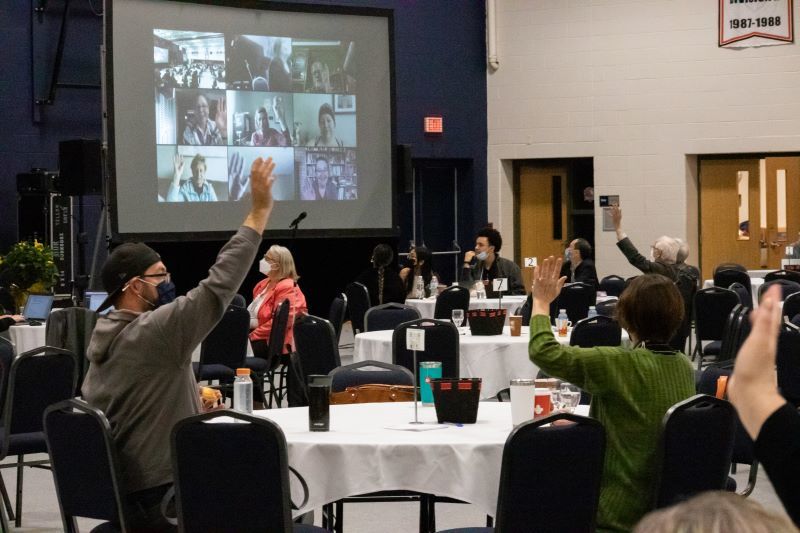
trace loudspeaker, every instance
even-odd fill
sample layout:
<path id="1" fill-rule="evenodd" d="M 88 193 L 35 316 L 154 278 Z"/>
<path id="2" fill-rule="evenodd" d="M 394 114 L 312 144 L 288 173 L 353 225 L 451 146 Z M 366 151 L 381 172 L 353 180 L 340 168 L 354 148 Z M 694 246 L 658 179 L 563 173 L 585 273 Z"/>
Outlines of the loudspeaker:
<path id="1" fill-rule="evenodd" d="M 61 190 L 64 194 L 73 195 L 100 194 L 102 190 L 103 173 L 102 168 L 102 144 L 100 140 L 92 139 L 75 139 L 77 140 L 60 141 L 59 146 L 59 161 Z"/>
<path id="2" fill-rule="evenodd" d="M 398 144 L 396 148 L 397 174 L 399 183 L 402 184 L 401 191 L 407 193 L 413 193 L 413 169 L 411 157 L 411 145 L 403 144 Z"/>

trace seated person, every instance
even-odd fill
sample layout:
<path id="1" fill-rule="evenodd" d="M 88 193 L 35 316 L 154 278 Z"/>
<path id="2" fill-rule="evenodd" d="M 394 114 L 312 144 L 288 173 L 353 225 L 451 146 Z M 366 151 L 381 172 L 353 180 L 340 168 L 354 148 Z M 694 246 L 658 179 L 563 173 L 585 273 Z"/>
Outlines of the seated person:
<path id="1" fill-rule="evenodd" d="M 167 202 L 204 202 L 217 201 L 216 193 L 212 184 L 205 179 L 206 169 L 206 165 L 205 158 L 201 155 L 195 155 L 190 165 L 192 175 L 191 179 L 186 180 L 181 183 L 180 179 L 183 173 L 185 164 L 182 155 L 176 154 L 174 160 L 174 174 L 167 193 Z"/>
<path id="2" fill-rule="evenodd" d="M 266 108 L 262 107 L 259 108 L 256 115 L 256 124 L 257 130 L 252 133 L 251 140 L 252 146 L 278 147 L 291 146 L 291 136 L 289 131 L 285 124 L 285 120 L 282 102 L 281 98 L 277 96 L 273 100 L 273 112 L 276 122 L 276 126 L 281 130 L 276 130 L 270 126 L 268 114 Z"/>
<path id="3" fill-rule="evenodd" d="M 678 280 L 678 271 L 675 265 L 680 245 L 672 238 L 665 236 L 659 237 L 651 247 L 651 256 L 649 260 L 640 254 L 621 227 L 622 212 L 618 205 L 614 205 L 610 208 L 618 242 L 617 246 L 627 258 L 630 264 L 644 273 L 655 273 L 664 275 L 674 281 Z"/>
<path id="4" fill-rule="evenodd" d="M 492 290 L 492 281 L 496 278 L 507 278 L 508 288 L 505 294 L 525 294 L 520 268 L 513 261 L 500 257 L 499 253 L 502 246 L 502 238 L 499 232 L 493 228 L 487 227 L 480 231 L 476 237 L 474 251 L 470 250 L 465 253 L 461 277 L 461 282 L 473 282 L 482 281 L 486 289 L 487 296 Z"/>
<path id="5" fill-rule="evenodd" d="M 416 276 L 422 276 L 424 284 L 425 297 L 431 296 L 430 284 L 433 277 L 432 266 L 432 254 L 426 246 L 422 245 L 413 247 L 408 256 L 408 261 L 409 265 L 402 269 L 399 274 L 406 290 L 406 298 L 416 298 L 415 283 Z"/>
<path id="6" fill-rule="evenodd" d="M 565 252 L 565 261 L 562 266 L 561 271 L 561 276 L 567 277 L 567 283 L 574 283 L 579 282 L 588 284 L 596 289 L 599 284 L 594 263 L 591 258 L 592 254 L 592 246 L 586 239 L 578 238 L 571 241 Z"/>
<path id="7" fill-rule="evenodd" d="M 193 145 L 213 145 L 217 146 L 225 144 L 223 137 L 225 129 L 225 118 L 224 102 L 218 111 L 216 121 L 209 120 L 209 104 L 207 99 L 203 94 L 197 96 L 193 120 L 187 123 L 183 135 L 182 144 Z"/>
<path id="8" fill-rule="evenodd" d="M 0 315 L 0 332 L 5 331 L 11 326 L 15 324 L 24 320 L 24 317 L 21 315 L 15 315 L 8 314 L 4 315 Z"/>
<path id="9" fill-rule="evenodd" d="M 761 463 L 785 509 L 796 525 L 800 525 L 800 416 L 794 407 L 785 400 L 778 389 L 776 374 L 776 356 L 779 333 L 783 319 L 780 305 L 781 291 L 780 286 L 772 286 L 763 296 L 760 305 L 751 313 L 752 329 L 750 334 L 737 355 L 734 371 L 727 388 L 728 397 L 736 408 L 743 426 L 755 443 L 754 448 L 755 457 Z"/>
<path id="10" fill-rule="evenodd" d="M 397 272 L 391 265 L 394 253 L 387 244 L 379 244 L 374 248 L 371 259 L 372 267 L 359 274 L 355 281 L 361 283 L 366 286 L 370 299 L 371 306 L 379 305 L 392 302 L 405 303 L 405 288 Z"/>
<path id="11" fill-rule="evenodd" d="M 338 185 L 335 180 L 330 174 L 330 166 L 327 158 L 321 156 L 316 159 L 315 166 L 315 172 L 313 176 L 307 176 L 302 179 L 300 193 L 301 200 L 338 200 Z"/>
<path id="12" fill-rule="evenodd" d="M 318 123 L 320 134 L 315 140 L 314 147 L 336 147 L 340 148 L 344 147 L 344 142 L 335 135 L 336 123 L 336 119 L 335 114 L 331 105 L 327 103 L 323 103 L 320 107 L 318 114 Z"/>
<path id="13" fill-rule="evenodd" d="M 696 287 L 700 285 L 700 272 L 697 267 L 686 263 L 686 259 L 688 258 L 690 250 L 689 244 L 683 239 L 677 238 L 675 239 L 679 246 L 678 253 L 676 259 L 676 269 L 685 276 L 693 280 Z"/>
<path id="14" fill-rule="evenodd" d="M 551 257 L 535 268 L 533 287 L 533 316 L 530 322 L 529 354 L 533 363 L 550 376 L 568 381 L 592 394 L 590 415 L 605 426 L 607 447 L 604 462 L 597 522 L 598 530 L 629 531 L 643 515 L 651 509 L 657 465 L 657 452 L 663 418 L 669 408 L 695 394 L 694 373 L 691 363 L 685 355 L 671 348 L 668 343 L 681 325 L 684 309 L 681 296 L 673 281 L 661 275 L 645 275 L 636 277 L 621 295 L 617 308 L 619 324 L 629 332 L 633 347 L 606 347 L 584 348 L 564 346 L 554 337 L 550 321 L 550 304 L 558 295 L 566 280 L 558 276 L 562 260 Z"/>

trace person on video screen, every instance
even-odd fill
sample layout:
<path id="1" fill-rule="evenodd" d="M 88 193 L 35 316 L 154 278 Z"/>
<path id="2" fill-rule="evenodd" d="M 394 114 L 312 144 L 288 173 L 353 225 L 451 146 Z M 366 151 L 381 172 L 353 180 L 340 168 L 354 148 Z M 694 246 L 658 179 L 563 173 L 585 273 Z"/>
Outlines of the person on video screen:
<path id="1" fill-rule="evenodd" d="M 316 93 L 328 93 L 332 92 L 332 87 L 330 79 L 330 69 L 325 63 L 318 59 L 311 61 L 310 72 L 310 77 L 312 84 L 308 91 Z"/>
<path id="2" fill-rule="evenodd" d="M 338 187 L 334 180 L 330 175 L 329 168 L 329 163 L 327 159 L 323 157 L 319 157 L 316 161 L 315 168 L 315 175 L 306 177 L 303 181 L 301 188 L 301 200 L 338 200 Z"/>
<path id="3" fill-rule="evenodd" d="M 292 89 L 292 81 L 291 70 L 289 64 L 289 60 L 292 51 L 290 38 L 278 38 L 274 40 L 273 51 L 273 57 L 268 70 L 270 91 L 277 92 L 290 92 Z"/>
<path id="4" fill-rule="evenodd" d="M 272 108 L 276 126 L 280 129 L 280 131 L 270 127 L 268 112 L 263 106 L 259 108 L 256 115 L 256 125 L 258 129 L 254 131 L 251 137 L 251 142 L 252 146 L 276 147 L 285 147 L 291 145 L 291 136 L 286 124 L 282 100 L 280 96 L 274 96 Z"/>
<path id="5" fill-rule="evenodd" d="M 318 121 L 320 134 L 315 141 L 314 146 L 321 147 L 337 147 L 342 148 L 344 145 L 343 141 L 335 136 L 336 121 L 335 114 L 331 105 L 327 103 L 323 103 L 320 107 L 318 115 Z"/>
<path id="6" fill-rule="evenodd" d="M 225 130 L 225 110 L 224 99 L 220 100 L 215 121 L 209 120 L 209 103 L 207 98 L 202 94 L 197 96 L 195 107 L 193 120 L 187 122 L 183 136 L 183 144 L 194 145 L 223 145 L 224 143 L 221 132 Z"/>
<path id="7" fill-rule="evenodd" d="M 202 155 L 196 155 L 192 160 L 190 165 L 192 178 L 181 183 L 180 178 L 183 174 L 185 162 L 182 155 L 176 154 L 174 160 L 174 176 L 167 193 L 167 202 L 212 202 L 217 201 L 216 193 L 211 183 L 204 178 L 207 170 L 205 159 Z"/>

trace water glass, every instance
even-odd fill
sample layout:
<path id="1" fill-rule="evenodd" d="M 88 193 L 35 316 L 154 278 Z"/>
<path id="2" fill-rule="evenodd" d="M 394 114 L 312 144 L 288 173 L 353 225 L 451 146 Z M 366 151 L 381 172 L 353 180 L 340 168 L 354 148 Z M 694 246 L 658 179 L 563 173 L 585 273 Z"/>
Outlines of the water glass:
<path id="1" fill-rule="evenodd" d="M 452 321 L 456 327 L 460 327 L 463 323 L 464 319 L 464 309 L 453 309 L 451 316 Z"/>
<path id="2" fill-rule="evenodd" d="M 577 386 L 567 383 L 562 383 L 559 396 L 562 409 L 567 412 L 572 413 L 579 404 L 581 396 L 581 390 Z"/>

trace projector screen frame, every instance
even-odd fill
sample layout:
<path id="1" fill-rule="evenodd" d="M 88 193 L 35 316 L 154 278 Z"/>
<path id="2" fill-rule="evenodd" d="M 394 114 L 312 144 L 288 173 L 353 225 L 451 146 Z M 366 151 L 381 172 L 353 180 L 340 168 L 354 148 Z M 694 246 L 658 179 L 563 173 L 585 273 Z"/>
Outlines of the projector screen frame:
<path id="1" fill-rule="evenodd" d="M 394 10 L 383 8 L 322 4 L 292 3 L 252 0 L 164 0 L 173 3 L 206 5 L 237 9 L 251 9 L 267 11 L 383 17 L 387 19 L 389 67 L 390 139 L 389 153 L 391 162 L 390 176 L 391 212 L 391 227 L 363 228 L 301 229 L 296 230 L 270 227 L 264 232 L 264 237 L 277 239 L 294 238 L 322 238 L 379 237 L 391 238 L 399 236 L 398 213 L 398 164 L 396 150 L 396 95 L 394 17 Z M 110 230 L 110 240 L 114 243 L 137 241 L 164 242 L 189 241 L 214 241 L 227 239 L 237 228 L 215 231 L 173 232 L 120 232 L 118 216 L 115 135 L 114 96 L 113 13 L 114 0 L 106 0 L 104 12 L 103 89 L 103 110 L 105 145 L 104 199 Z"/>

